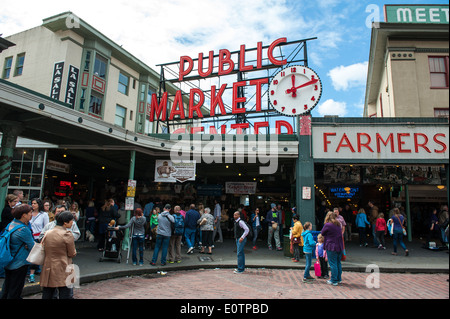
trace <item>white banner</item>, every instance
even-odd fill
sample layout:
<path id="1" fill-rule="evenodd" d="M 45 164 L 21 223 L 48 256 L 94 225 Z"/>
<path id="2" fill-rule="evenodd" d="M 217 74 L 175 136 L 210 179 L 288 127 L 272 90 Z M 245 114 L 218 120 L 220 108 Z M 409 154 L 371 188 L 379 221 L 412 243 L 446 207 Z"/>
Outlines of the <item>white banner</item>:
<path id="1" fill-rule="evenodd" d="M 344 159 L 385 160 L 400 159 L 417 160 L 421 159 L 426 160 L 440 160 L 449 158 L 449 131 L 448 127 L 440 126 L 411 125 L 411 126 L 402 125 L 394 126 L 376 125 L 370 126 L 366 125 L 352 126 L 346 126 L 343 124 L 337 127 L 331 126 L 319 126 L 313 127 L 313 155 L 315 159 Z"/>
<path id="2" fill-rule="evenodd" d="M 196 167 L 196 161 L 182 161 L 160 160 L 156 160 L 155 171 L 155 182 L 167 182 L 171 183 L 180 182 L 191 181 L 195 181 Z"/>

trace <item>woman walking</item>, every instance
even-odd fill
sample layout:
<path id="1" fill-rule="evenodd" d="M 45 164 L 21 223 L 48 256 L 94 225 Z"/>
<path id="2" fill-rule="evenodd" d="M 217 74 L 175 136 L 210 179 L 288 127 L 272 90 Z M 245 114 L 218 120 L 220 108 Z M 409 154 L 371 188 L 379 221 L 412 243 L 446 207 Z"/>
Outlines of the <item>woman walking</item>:
<path id="1" fill-rule="evenodd" d="M 342 232 L 341 224 L 336 218 L 336 214 L 333 212 L 328 212 L 325 219 L 325 224 L 321 232 L 325 239 L 324 243 L 324 247 L 327 253 L 328 261 L 331 271 L 331 278 L 326 283 L 335 286 L 342 282 L 342 271 L 341 260 L 344 248 Z"/>
<path id="2" fill-rule="evenodd" d="M 409 256 L 409 252 L 405 245 L 403 241 L 403 233 L 405 225 L 405 219 L 398 208 L 394 208 L 393 211 L 394 214 L 392 218 L 393 224 L 393 244 L 394 250 L 391 255 L 397 255 L 397 246 L 399 243 L 402 248 L 403 248 L 405 252 L 405 256 Z"/>

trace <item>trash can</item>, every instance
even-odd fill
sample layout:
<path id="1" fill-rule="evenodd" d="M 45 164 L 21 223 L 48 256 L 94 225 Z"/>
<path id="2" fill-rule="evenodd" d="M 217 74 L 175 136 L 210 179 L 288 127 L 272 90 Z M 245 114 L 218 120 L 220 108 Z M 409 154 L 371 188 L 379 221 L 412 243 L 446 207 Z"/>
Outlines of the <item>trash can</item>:
<path id="1" fill-rule="evenodd" d="M 293 255 L 290 251 L 290 240 L 289 235 L 284 235 L 283 238 L 283 248 L 284 256 L 293 258 Z"/>

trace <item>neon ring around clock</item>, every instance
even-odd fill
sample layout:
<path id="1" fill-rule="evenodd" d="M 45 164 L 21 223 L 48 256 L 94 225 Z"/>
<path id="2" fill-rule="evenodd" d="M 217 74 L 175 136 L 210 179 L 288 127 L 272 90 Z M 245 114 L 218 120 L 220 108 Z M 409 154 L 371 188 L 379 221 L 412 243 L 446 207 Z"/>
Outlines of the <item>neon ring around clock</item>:
<path id="1" fill-rule="evenodd" d="M 316 72 L 311 69 L 311 68 L 299 65 L 291 65 L 278 72 L 273 78 L 269 87 L 269 100 L 272 105 L 280 114 L 288 116 L 296 116 L 305 114 L 311 111 L 316 106 L 320 99 L 322 92 L 322 87 L 320 79 Z"/>

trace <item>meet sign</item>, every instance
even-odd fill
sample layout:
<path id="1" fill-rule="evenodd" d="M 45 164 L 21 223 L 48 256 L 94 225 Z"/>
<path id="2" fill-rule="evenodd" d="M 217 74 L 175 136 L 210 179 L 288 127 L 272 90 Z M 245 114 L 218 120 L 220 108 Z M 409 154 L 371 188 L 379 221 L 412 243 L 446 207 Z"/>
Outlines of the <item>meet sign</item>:
<path id="1" fill-rule="evenodd" d="M 385 21 L 391 23 L 413 23 L 436 24 L 449 24 L 449 5 L 385 5 Z"/>

